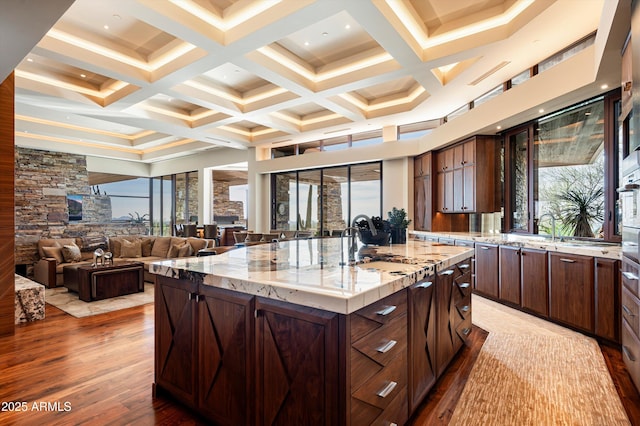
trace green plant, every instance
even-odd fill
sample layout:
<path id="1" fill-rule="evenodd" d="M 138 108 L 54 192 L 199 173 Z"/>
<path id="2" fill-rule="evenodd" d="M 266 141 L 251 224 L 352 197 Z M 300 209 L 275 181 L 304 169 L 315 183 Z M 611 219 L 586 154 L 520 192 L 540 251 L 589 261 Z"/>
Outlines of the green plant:
<path id="1" fill-rule="evenodd" d="M 392 228 L 406 228 L 411 223 L 411 219 L 407 219 L 407 214 L 404 208 L 399 209 L 394 206 L 391 211 L 388 212 L 388 220 Z"/>
<path id="2" fill-rule="evenodd" d="M 140 215 L 138 212 L 133 212 L 135 213 L 135 217 L 132 213 L 128 213 L 131 218 L 131 223 L 143 223 L 147 220 L 148 220 L 149 215 L 147 214 L 145 214 L 141 216 Z"/>

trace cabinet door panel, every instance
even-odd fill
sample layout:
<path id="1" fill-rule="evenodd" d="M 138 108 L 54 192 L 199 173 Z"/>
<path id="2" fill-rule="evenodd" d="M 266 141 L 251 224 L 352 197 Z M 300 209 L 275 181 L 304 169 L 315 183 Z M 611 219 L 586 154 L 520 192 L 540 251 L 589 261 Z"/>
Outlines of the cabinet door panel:
<path id="1" fill-rule="evenodd" d="M 196 358 L 195 325 L 195 301 L 193 297 L 198 287 L 188 280 L 178 280 L 162 277 L 158 277 L 155 287 L 155 327 L 156 357 L 155 361 L 156 383 L 170 392 L 184 402 L 190 405 L 194 405 L 196 396 L 195 379 L 195 372 L 196 364 L 192 361 Z"/>
<path id="2" fill-rule="evenodd" d="M 339 405 L 339 379 L 338 356 L 339 352 L 338 315 L 330 312 L 301 307 L 257 297 L 256 308 L 259 313 L 256 323 L 257 365 L 258 424 L 338 424 Z"/>
<path id="3" fill-rule="evenodd" d="M 579 255 L 570 255 L 563 253 L 550 253 L 551 280 L 550 285 L 550 318 L 592 333 L 594 332 L 594 269 L 593 258 Z"/>
<path id="4" fill-rule="evenodd" d="M 521 305 L 524 309 L 543 316 L 549 316 L 549 311 L 548 304 L 549 300 L 548 293 L 548 259 L 546 251 L 523 248 L 521 251 L 522 282 L 521 293 Z"/>
<path id="5" fill-rule="evenodd" d="M 595 258 L 595 334 L 612 341 L 619 341 L 620 301 L 620 261 L 615 259 Z"/>
<path id="6" fill-rule="evenodd" d="M 422 282 L 411 287 L 408 294 L 409 306 L 409 372 L 408 376 L 409 384 L 409 405 L 411 413 L 420 404 L 435 382 L 436 378 L 436 340 L 435 277 L 431 277 Z"/>
<path id="7" fill-rule="evenodd" d="M 453 183 L 452 187 L 453 199 L 453 212 L 464 212 L 464 178 L 463 169 L 459 168 L 452 172 L 453 176 Z"/>
<path id="8" fill-rule="evenodd" d="M 499 263 L 498 246 L 486 244 L 476 244 L 476 249 L 475 254 L 476 258 L 475 265 L 476 273 L 475 288 L 478 293 L 497 299 L 499 296 Z"/>
<path id="9" fill-rule="evenodd" d="M 453 172 L 444 173 L 444 212 L 450 213 L 454 211 L 454 176 Z"/>
<path id="10" fill-rule="evenodd" d="M 218 424 L 225 425 L 247 425 L 253 423 L 253 416 L 251 390 L 253 386 L 253 350 L 252 339 L 253 309 L 252 304 L 253 296 L 240 293 L 232 293 L 211 287 L 204 286 L 200 287 L 201 299 L 198 305 L 198 323 L 199 327 L 198 346 L 199 359 L 198 386 L 199 391 L 198 404 L 204 414 Z"/>
<path id="11" fill-rule="evenodd" d="M 415 230 L 430 230 L 431 226 L 431 211 L 432 201 L 431 180 L 429 176 L 414 179 L 414 208 Z"/>
<path id="12" fill-rule="evenodd" d="M 475 184 L 476 166 L 467 166 L 462 169 L 463 173 L 462 186 L 462 210 L 465 212 L 472 212 L 476 210 L 476 203 L 475 199 L 476 193 L 476 182 Z"/>
<path id="13" fill-rule="evenodd" d="M 500 246 L 499 250 L 500 264 L 500 279 L 499 298 L 506 302 L 519 306 L 521 297 L 520 284 L 521 271 L 520 264 L 520 251 L 517 247 L 504 246 Z"/>

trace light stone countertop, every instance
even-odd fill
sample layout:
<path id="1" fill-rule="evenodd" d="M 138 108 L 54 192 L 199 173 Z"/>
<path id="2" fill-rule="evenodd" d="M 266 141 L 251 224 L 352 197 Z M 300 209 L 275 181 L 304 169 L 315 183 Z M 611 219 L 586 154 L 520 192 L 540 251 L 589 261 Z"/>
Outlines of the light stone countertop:
<path id="1" fill-rule="evenodd" d="M 544 250 L 552 252 L 557 252 L 615 259 L 621 259 L 622 255 L 622 249 L 620 244 L 610 243 L 602 243 L 586 241 L 551 241 L 550 237 L 530 235 L 521 235 L 509 233 L 496 234 L 467 232 L 434 232 L 416 231 L 412 230 L 408 232 L 410 238 L 436 237 L 457 240 L 473 241 L 474 242 L 530 248 Z"/>
<path id="2" fill-rule="evenodd" d="M 349 314 L 413 284 L 434 273 L 473 256 L 473 249 L 462 247 L 442 245 L 421 241 L 409 241 L 405 244 L 385 246 L 362 246 L 356 256 L 357 264 L 353 266 L 340 266 L 341 253 L 340 238 L 304 239 L 257 245 L 233 250 L 214 256 L 184 258 L 155 262 L 150 265 L 149 271 L 155 274 L 176 278 L 193 280 L 199 283 L 344 314 Z M 345 239 L 344 257 L 347 256 Z"/>

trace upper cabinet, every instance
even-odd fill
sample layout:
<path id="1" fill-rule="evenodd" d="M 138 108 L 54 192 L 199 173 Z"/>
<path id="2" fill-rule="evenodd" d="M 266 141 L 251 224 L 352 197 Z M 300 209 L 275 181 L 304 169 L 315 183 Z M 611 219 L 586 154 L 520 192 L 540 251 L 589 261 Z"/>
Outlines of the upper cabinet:
<path id="1" fill-rule="evenodd" d="M 490 136 L 476 136 L 465 141 L 440 151 L 436 153 L 437 176 L 437 210 L 443 213 L 472 213 L 495 212 L 496 178 L 496 146 L 495 139 Z"/>
<path id="2" fill-rule="evenodd" d="M 432 156 L 430 152 L 428 152 L 417 156 L 414 159 L 414 177 L 420 177 L 427 176 L 431 174 L 431 168 Z"/>

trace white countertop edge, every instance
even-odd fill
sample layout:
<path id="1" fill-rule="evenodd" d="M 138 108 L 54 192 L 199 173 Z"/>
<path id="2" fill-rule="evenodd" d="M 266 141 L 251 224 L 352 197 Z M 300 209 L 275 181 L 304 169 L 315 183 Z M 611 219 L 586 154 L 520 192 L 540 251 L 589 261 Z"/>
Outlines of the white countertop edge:
<path id="1" fill-rule="evenodd" d="M 513 234 L 503 234 L 481 235 L 480 233 L 448 232 L 436 232 L 411 230 L 408 235 L 445 238 L 449 239 L 469 241 L 480 243 L 515 246 L 543 250 L 552 252 L 556 252 L 614 259 L 622 259 L 621 245 L 607 245 L 600 246 L 595 243 L 591 246 L 577 246 L 557 241 L 543 240 L 539 237 Z"/>
<path id="2" fill-rule="evenodd" d="M 442 271 L 472 256 L 474 250 L 468 249 L 463 252 L 449 257 L 434 264 L 422 265 L 417 265 L 420 269 L 404 275 L 393 275 L 385 271 L 379 271 L 383 283 L 370 289 L 359 291 L 354 293 L 348 289 L 343 292 L 336 288 L 306 287 L 296 286 L 292 284 L 255 279 L 240 279 L 228 276 L 200 271 L 196 268 L 189 268 L 189 265 L 179 266 L 172 260 L 161 261 L 150 264 L 149 272 L 158 275 L 174 278 L 179 278 L 181 272 L 203 275 L 202 284 L 296 304 L 343 314 L 349 314 L 394 293 L 421 281 L 433 273 Z M 354 266 L 344 268 L 357 268 L 370 269 L 367 263 L 362 263 Z M 196 259 L 188 263 L 197 263 Z M 208 258 L 204 257 L 199 259 L 205 260 Z"/>

